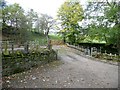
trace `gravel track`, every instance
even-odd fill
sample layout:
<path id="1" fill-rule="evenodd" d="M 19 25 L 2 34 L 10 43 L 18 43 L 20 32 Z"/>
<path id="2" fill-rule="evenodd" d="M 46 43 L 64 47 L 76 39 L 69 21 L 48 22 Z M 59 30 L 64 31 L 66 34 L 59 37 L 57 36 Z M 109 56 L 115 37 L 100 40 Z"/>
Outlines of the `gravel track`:
<path id="1" fill-rule="evenodd" d="M 59 60 L 51 62 L 51 63 L 41 66 L 34 68 L 33 68 L 30 70 L 29 71 L 14 75 L 10 76 L 9 79 L 5 80 L 6 83 L 3 83 L 3 87 L 23 88 L 117 88 L 118 86 L 118 66 L 109 64 L 107 63 L 100 62 L 83 57 L 75 53 L 77 51 L 73 49 L 63 45 L 61 46 L 54 46 L 52 47 L 56 50 L 58 50 L 58 56 Z"/>

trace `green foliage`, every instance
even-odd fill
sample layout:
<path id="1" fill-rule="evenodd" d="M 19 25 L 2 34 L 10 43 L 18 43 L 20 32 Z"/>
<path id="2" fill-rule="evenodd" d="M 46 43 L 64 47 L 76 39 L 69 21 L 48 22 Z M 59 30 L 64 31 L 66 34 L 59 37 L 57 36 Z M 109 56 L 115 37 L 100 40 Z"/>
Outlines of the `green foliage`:
<path id="1" fill-rule="evenodd" d="M 114 26 L 115 27 L 111 28 L 109 33 L 110 37 L 108 37 L 109 44 L 113 44 L 116 48 L 118 50 L 119 56 L 120 54 L 120 31 L 118 27 L 116 26 L 118 25 Z"/>
<path id="2" fill-rule="evenodd" d="M 59 19 L 63 21 L 62 25 L 63 24 L 68 24 L 71 23 L 69 24 L 73 23 L 74 24 L 75 23 L 76 25 L 77 22 L 82 20 L 83 18 L 83 10 L 79 3 L 80 2 L 65 2 L 61 7 L 58 12 L 58 15 Z M 63 22 L 66 21 L 68 22 Z"/>
<path id="3" fill-rule="evenodd" d="M 27 13 L 26 17 L 28 22 L 28 29 L 29 31 L 33 31 L 33 22 L 35 22 L 38 18 L 38 16 L 36 12 L 32 9 L 30 9 Z"/>
<path id="4" fill-rule="evenodd" d="M 110 22 L 114 22 L 115 23 L 119 22 L 120 15 L 119 14 L 120 7 L 119 2 L 112 2 L 108 3 L 111 4 L 106 8 L 105 9 L 105 15 L 108 19 Z"/>
<path id="5" fill-rule="evenodd" d="M 5 34 L 10 37 L 11 37 L 11 39 L 16 41 L 19 42 L 26 42 L 24 41 L 28 40 L 28 38 L 27 33 L 28 35 L 27 31 L 28 27 L 27 21 L 27 17 L 25 15 L 24 11 L 20 5 L 15 3 L 15 4 L 5 6 L 2 10 L 2 14 L 3 14 L 2 16 L 3 20 L 2 25 L 2 29 L 3 35 Z"/>
<path id="6" fill-rule="evenodd" d="M 39 33 L 29 32 L 30 37 L 31 35 L 30 41 L 35 41 L 39 42 L 39 46 L 40 45 L 47 45 L 47 40 L 45 35 L 41 33 Z M 35 44 L 38 44 L 38 43 L 35 42 Z"/>
<path id="7" fill-rule="evenodd" d="M 88 4 L 85 14 L 86 16 L 85 18 L 93 19 L 93 22 L 89 25 L 89 29 L 88 36 L 92 39 L 94 39 L 100 41 L 104 41 L 107 43 L 105 44 L 110 44 L 117 45 L 119 48 L 120 40 L 120 33 L 119 35 L 120 29 L 119 30 L 120 26 L 119 22 L 120 18 L 119 11 L 120 9 L 119 2 L 108 2 L 104 3 L 94 2 L 92 4 L 92 2 Z M 103 16 L 101 16 L 98 14 L 96 14 L 100 12 L 101 13 L 103 13 Z M 94 15 L 92 17 L 91 13 L 97 13 Z"/>
<path id="8" fill-rule="evenodd" d="M 110 2 L 112 3 L 107 2 L 109 3 L 109 7 L 106 8 L 105 16 L 106 16 L 109 22 L 114 23 L 114 26 L 110 28 L 109 34 L 110 36 L 108 39 L 110 44 L 112 44 L 116 45 L 120 56 L 120 10 L 119 12 L 120 8 L 120 3 L 119 5 L 120 2 Z"/>
<path id="9" fill-rule="evenodd" d="M 86 38 L 89 38 L 84 40 L 87 40 L 91 42 L 96 41 L 101 42 L 105 41 L 107 44 L 108 40 L 107 37 L 109 37 L 109 34 L 106 32 L 109 32 L 109 29 L 107 27 L 107 22 L 106 17 L 104 17 L 104 10 L 106 3 L 94 2 L 89 2 L 85 11 L 85 19 L 89 19 L 92 21 L 88 24 L 88 28 L 87 31 L 88 29 L 86 36 Z M 103 15 L 99 15 L 102 14 L 103 14 Z"/>
<path id="10" fill-rule="evenodd" d="M 91 28 L 90 26 L 88 34 L 91 39 L 91 40 L 95 40 L 100 41 L 98 42 L 105 41 L 107 44 L 108 39 L 107 39 L 109 36 L 108 31 L 109 33 L 109 29 L 106 29 L 108 28 L 101 26 L 103 25 L 99 26 L 91 25 Z"/>
<path id="11" fill-rule="evenodd" d="M 11 25 L 12 26 L 16 24 L 17 25 L 19 21 L 20 21 L 23 16 L 24 18 L 24 10 L 18 5 L 20 4 L 16 4 L 15 2 L 15 4 L 7 6 L 5 8 L 4 7 L 2 11 L 3 15 L 3 19 L 5 19 L 2 21 L 6 20 L 4 21 L 6 22 L 2 22 L 7 24 L 8 21 Z"/>
<path id="12" fill-rule="evenodd" d="M 76 35 L 74 34 L 78 34 L 79 27 L 78 22 L 82 20 L 83 18 L 83 11 L 82 6 L 78 3 L 80 2 L 76 2 L 68 1 L 64 3 L 61 7 L 58 12 L 58 19 L 62 21 L 61 25 L 63 29 L 62 32 L 63 35 L 64 33 L 64 39 L 67 38 L 69 39 L 67 40 L 73 43 L 75 43 L 75 41 Z"/>

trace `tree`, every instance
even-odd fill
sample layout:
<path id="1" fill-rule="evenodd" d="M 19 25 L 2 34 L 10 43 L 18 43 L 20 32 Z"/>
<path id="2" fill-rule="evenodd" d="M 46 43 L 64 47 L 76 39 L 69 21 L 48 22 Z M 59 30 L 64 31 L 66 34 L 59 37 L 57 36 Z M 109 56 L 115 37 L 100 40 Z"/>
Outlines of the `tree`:
<path id="1" fill-rule="evenodd" d="M 27 20 L 26 16 L 25 15 L 24 11 L 20 5 L 15 3 L 16 4 L 9 5 L 3 8 L 2 9 L 2 15 L 3 13 L 2 18 L 3 18 L 2 23 L 3 28 L 2 29 L 3 34 L 6 34 L 10 36 L 11 35 L 10 39 L 14 40 L 14 41 L 22 43 L 26 41 L 27 39 L 26 34 L 27 36 L 27 32 L 26 32 L 28 27 Z"/>
<path id="2" fill-rule="evenodd" d="M 120 1 L 118 2 L 109 2 L 107 1 L 108 6 L 105 11 L 105 15 L 109 22 L 110 22 L 114 25 L 111 27 L 110 28 L 109 33 L 110 37 L 108 39 L 110 44 L 113 44 L 117 46 L 118 52 L 120 56 Z"/>
<path id="3" fill-rule="evenodd" d="M 78 22 L 82 20 L 83 18 L 83 11 L 82 6 L 78 3 L 80 2 L 75 1 L 77 2 L 73 2 L 69 0 L 65 2 L 61 7 L 58 12 L 58 19 L 62 21 L 61 24 L 62 28 L 64 29 L 61 31 L 64 37 L 63 36 L 65 43 L 66 41 L 65 39 L 66 37 L 68 42 L 69 40 L 72 44 L 76 42 L 76 37 L 79 32 L 79 26 Z"/>
<path id="4" fill-rule="evenodd" d="M 44 34 L 46 32 L 48 25 L 47 21 L 48 23 L 49 20 L 47 19 L 52 18 L 46 14 L 41 14 L 40 18 L 39 16 L 35 24 L 35 28 L 36 28 L 38 32 L 40 32 Z"/>
<path id="5" fill-rule="evenodd" d="M 38 17 L 35 24 L 35 28 L 38 33 L 44 33 L 42 27 L 41 21 L 40 17 Z"/>
<path id="6" fill-rule="evenodd" d="M 47 44 L 48 48 L 49 50 L 50 48 L 50 41 L 51 41 L 49 37 L 49 32 L 51 28 L 52 30 L 56 22 L 52 17 L 46 14 L 41 14 L 40 21 L 40 26 L 42 30 L 42 32 L 43 30 L 45 35 L 46 35 L 48 46 Z"/>
<path id="7" fill-rule="evenodd" d="M 112 44 L 115 46 L 117 46 L 117 48 L 120 55 L 120 28 L 119 30 L 120 26 L 120 2 L 112 2 L 114 1 L 108 2 L 108 1 L 103 3 L 101 2 L 89 2 L 86 10 L 85 11 L 85 19 L 87 19 L 92 22 L 89 25 L 89 30 L 88 35 L 92 40 L 95 39 L 99 41 L 106 41 L 106 43 L 107 45 Z"/>
<path id="8" fill-rule="evenodd" d="M 0 17 L 1 19 L 0 20 L 3 21 L 5 20 L 2 18 L 3 14 L 2 12 L 3 8 L 5 8 L 7 5 L 5 0 L 0 0 Z M 1 33 L 3 23 L 1 23 L 0 26 L 1 26 L 0 31 L 1 34 L 2 32 Z"/>
<path id="9" fill-rule="evenodd" d="M 106 18 L 105 16 L 104 18 L 104 10 L 106 6 L 106 3 L 104 2 L 88 2 L 87 7 L 85 10 L 85 16 L 84 20 L 89 22 L 87 25 L 88 30 L 87 37 L 88 37 L 92 40 L 90 41 L 95 40 L 96 40 L 100 42 L 102 41 L 106 41 L 107 43 L 108 39 L 107 41 L 108 33 L 105 32 L 108 32 L 108 27 L 107 29 L 108 23 L 108 22 Z"/>
<path id="10" fill-rule="evenodd" d="M 35 22 L 36 22 L 38 18 L 38 14 L 32 9 L 31 8 L 29 12 L 28 10 L 26 17 L 27 16 L 28 23 L 29 27 L 29 31 L 32 31 L 33 30 L 33 26 Z"/>

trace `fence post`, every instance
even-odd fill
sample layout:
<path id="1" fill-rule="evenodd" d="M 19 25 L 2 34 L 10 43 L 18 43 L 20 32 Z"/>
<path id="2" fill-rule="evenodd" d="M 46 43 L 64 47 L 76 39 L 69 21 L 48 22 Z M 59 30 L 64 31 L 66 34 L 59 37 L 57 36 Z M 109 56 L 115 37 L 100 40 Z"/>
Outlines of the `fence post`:
<path id="1" fill-rule="evenodd" d="M 14 51 L 14 43 L 12 41 L 11 44 L 12 54 Z"/>
<path id="2" fill-rule="evenodd" d="M 26 43 L 25 41 L 25 44 L 24 49 L 27 54 L 28 52 L 29 46 L 27 41 Z"/>
<path id="3" fill-rule="evenodd" d="M 56 50 L 56 61 L 58 58 L 58 50 Z"/>
<path id="4" fill-rule="evenodd" d="M 101 46 L 100 48 L 100 55 L 101 53 Z"/>
<path id="5" fill-rule="evenodd" d="M 4 54 L 9 54 L 8 49 L 8 41 L 6 41 L 5 44 L 5 49 Z"/>

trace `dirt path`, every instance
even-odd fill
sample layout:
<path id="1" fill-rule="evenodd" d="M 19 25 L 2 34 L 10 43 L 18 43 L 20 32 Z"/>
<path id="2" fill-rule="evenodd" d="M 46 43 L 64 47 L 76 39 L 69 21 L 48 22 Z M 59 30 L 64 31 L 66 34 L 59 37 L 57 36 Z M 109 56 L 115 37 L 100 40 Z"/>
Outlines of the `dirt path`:
<path id="1" fill-rule="evenodd" d="M 20 74 L 13 75 L 9 77 L 9 80 L 5 80 L 7 84 L 3 84 L 4 87 L 22 88 L 24 87 L 29 88 L 117 88 L 118 86 L 118 66 L 100 62 L 88 59 L 81 56 L 75 53 L 76 52 L 80 53 L 79 52 L 65 46 L 54 46 L 53 48 L 58 50 L 58 53 L 60 60 L 52 62 L 49 64 L 35 68 L 32 69 L 27 72 L 24 72 Z"/>

